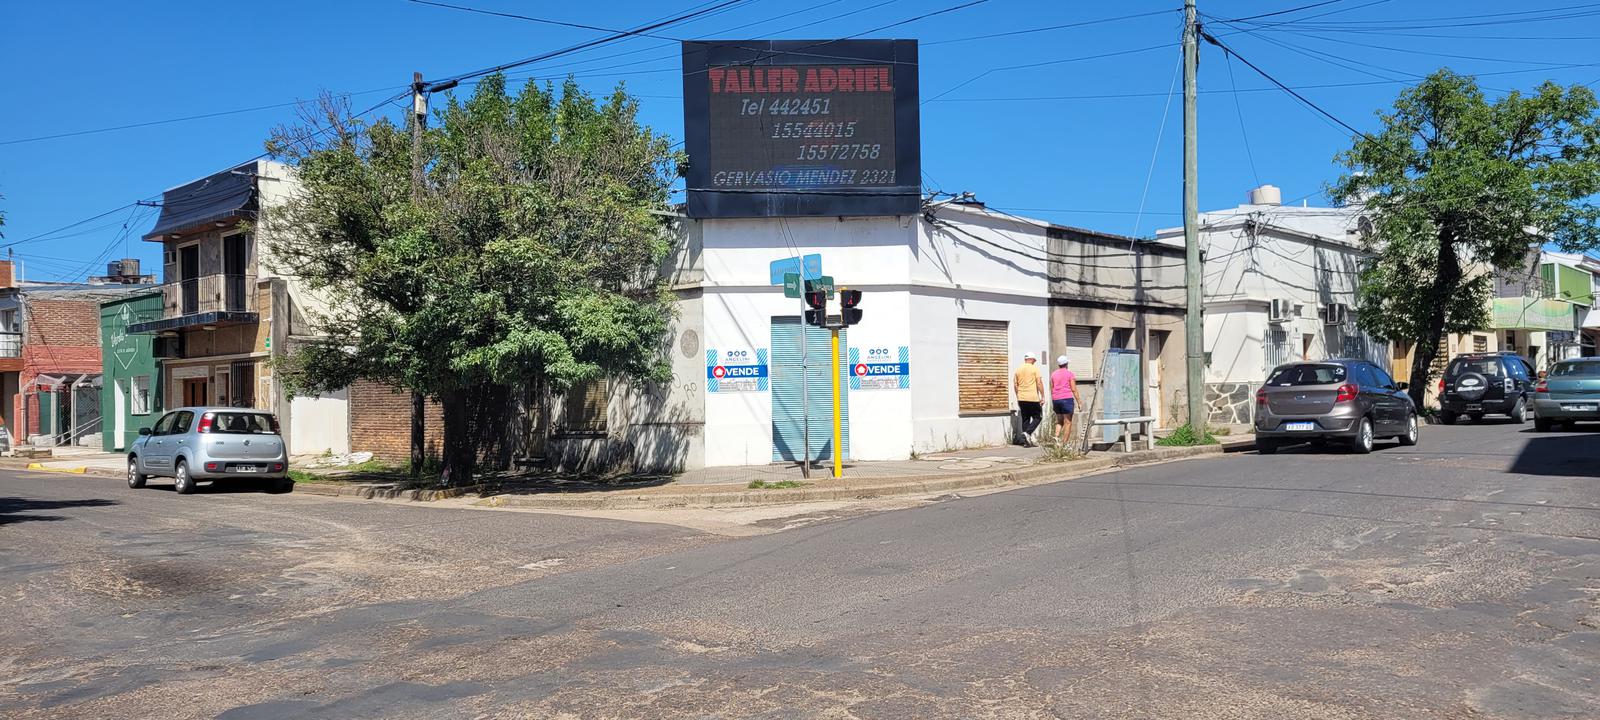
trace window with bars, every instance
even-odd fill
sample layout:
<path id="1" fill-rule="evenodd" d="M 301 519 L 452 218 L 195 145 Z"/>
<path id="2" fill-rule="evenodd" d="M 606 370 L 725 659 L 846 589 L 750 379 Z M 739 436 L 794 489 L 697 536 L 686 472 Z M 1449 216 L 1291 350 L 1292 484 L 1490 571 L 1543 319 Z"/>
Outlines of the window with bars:
<path id="1" fill-rule="evenodd" d="M 957 319 L 958 382 L 959 412 L 965 414 L 993 414 L 1010 412 L 1008 333 L 1008 324 L 1004 321 Z"/>
<path id="2" fill-rule="evenodd" d="M 1479 353 L 1488 352 L 1488 337 L 1485 335 L 1473 335 L 1473 351 Z"/>
<path id="3" fill-rule="evenodd" d="M 131 415 L 146 415 L 151 413 L 150 400 L 150 376 L 144 375 L 131 377 Z"/>
<path id="4" fill-rule="evenodd" d="M 601 434 L 607 431 L 607 409 L 609 402 L 609 387 L 606 379 L 602 378 L 575 384 L 569 388 L 564 398 L 562 420 L 557 431 L 566 434 Z"/>

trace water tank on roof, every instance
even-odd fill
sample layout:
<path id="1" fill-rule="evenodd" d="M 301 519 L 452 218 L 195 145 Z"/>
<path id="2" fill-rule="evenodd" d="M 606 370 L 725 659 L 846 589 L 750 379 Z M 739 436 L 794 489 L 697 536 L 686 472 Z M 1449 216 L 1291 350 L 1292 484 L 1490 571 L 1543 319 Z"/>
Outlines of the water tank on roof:
<path id="1" fill-rule="evenodd" d="M 1252 205 L 1281 205 L 1281 190 L 1277 187 L 1269 184 L 1265 184 L 1253 189 L 1248 192 L 1248 203 Z"/>
<path id="2" fill-rule="evenodd" d="M 136 277 L 140 275 L 140 261 L 135 258 L 126 258 L 108 263 L 107 275 L 115 277 Z"/>

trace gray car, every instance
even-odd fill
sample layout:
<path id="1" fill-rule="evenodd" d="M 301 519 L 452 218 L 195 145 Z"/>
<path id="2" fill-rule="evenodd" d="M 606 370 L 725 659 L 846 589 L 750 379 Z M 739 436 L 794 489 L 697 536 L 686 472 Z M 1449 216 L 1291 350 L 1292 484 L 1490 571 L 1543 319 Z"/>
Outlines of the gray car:
<path id="1" fill-rule="evenodd" d="M 178 494 L 194 493 L 197 481 L 247 478 L 270 479 L 274 488 L 281 491 L 291 487 L 285 445 L 279 433 L 277 419 L 268 412 L 254 409 L 226 407 L 187 407 L 173 410 L 162 416 L 152 428 L 143 428 L 128 453 L 128 483 L 130 488 L 142 488 L 150 476 L 172 476 Z"/>
<path id="2" fill-rule="evenodd" d="M 1272 454 L 1285 445 L 1308 441 L 1325 442 L 1331 440 L 1347 443 L 1355 453 L 1370 453 L 1376 438 L 1396 437 L 1402 445 L 1415 445 L 1418 440 L 1418 420 L 1415 406 L 1402 383 L 1397 383 L 1382 369 L 1362 359 L 1332 359 L 1324 361 L 1291 363 L 1275 368 L 1256 395 L 1255 437 L 1258 453 Z"/>

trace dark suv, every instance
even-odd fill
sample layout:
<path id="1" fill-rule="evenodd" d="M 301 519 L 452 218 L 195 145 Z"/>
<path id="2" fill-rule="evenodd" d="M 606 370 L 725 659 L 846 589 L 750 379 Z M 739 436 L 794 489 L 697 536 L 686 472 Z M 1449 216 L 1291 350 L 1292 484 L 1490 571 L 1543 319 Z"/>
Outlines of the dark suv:
<path id="1" fill-rule="evenodd" d="M 1462 354 L 1450 361 L 1440 382 L 1441 421 L 1452 425 L 1460 415 L 1465 415 L 1478 422 L 1487 414 L 1507 415 L 1516 423 L 1525 422 L 1534 386 L 1532 366 L 1520 356 L 1509 352 Z"/>

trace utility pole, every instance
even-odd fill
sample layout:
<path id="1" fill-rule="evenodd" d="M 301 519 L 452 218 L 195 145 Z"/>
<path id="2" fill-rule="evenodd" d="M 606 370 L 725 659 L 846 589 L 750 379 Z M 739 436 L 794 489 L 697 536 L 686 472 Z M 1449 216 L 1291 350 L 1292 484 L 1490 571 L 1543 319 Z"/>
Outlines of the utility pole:
<path id="1" fill-rule="evenodd" d="M 1197 145 L 1197 107 L 1196 76 L 1199 56 L 1196 0 L 1185 0 L 1185 22 L 1182 37 L 1184 76 L 1183 93 L 1184 141 L 1183 192 L 1184 233 L 1186 252 L 1185 272 L 1186 302 L 1185 333 L 1188 425 L 1196 437 L 1204 437 L 1208 414 L 1205 407 L 1202 288 L 1203 275 L 1198 234 Z"/>
<path id="2" fill-rule="evenodd" d="M 414 204 L 421 205 L 425 195 L 425 173 L 423 143 L 424 130 L 428 111 L 427 91 L 421 72 L 414 72 L 412 87 L 413 93 L 411 133 L 411 196 Z M 414 479 L 420 476 L 425 460 L 425 400 L 422 393 L 412 390 L 411 397 L 410 439 L 410 475 Z"/>

